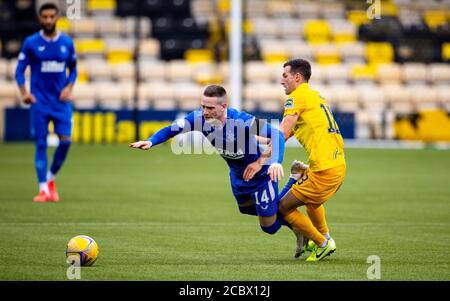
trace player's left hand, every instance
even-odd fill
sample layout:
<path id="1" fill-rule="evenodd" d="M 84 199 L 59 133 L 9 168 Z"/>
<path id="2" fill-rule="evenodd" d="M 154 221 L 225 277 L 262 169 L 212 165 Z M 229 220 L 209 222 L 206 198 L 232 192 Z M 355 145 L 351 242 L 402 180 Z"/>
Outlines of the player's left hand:
<path id="1" fill-rule="evenodd" d="M 73 88 L 69 85 L 65 87 L 64 87 L 60 94 L 60 95 L 59 99 L 62 101 L 69 101 L 71 97 L 72 89 Z"/>
<path id="2" fill-rule="evenodd" d="M 272 163 L 269 167 L 267 174 L 269 174 L 272 181 L 275 182 L 276 182 L 281 179 L 284 175 L 284 171 L 282 165 L 278 163 Z"/>
<path id="3" fill-rule="evenodd" d="M 246 182 L 247 181 L 251 180 L 255 175 L 255 174 L 261 170 L 262 166 L 258 161 L 255 161 L 247 166 L 245 170 L 244 169 L 243 178 Z"/>
<path id="4" fill-rule="evenodd" d="M 147 140 L 143 141 L 139 141 L 132 143 L 129 144 L 129 147 L 132 148 L 138 148 L 143 150 L 147 150 L 151 148 L 152 144 L 152 142 Z"/>

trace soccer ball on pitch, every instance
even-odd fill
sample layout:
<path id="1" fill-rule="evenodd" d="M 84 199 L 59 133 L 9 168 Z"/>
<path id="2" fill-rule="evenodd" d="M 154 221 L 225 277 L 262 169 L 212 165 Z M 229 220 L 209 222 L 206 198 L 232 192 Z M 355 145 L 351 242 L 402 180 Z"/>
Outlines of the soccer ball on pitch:
<path id="1" fill-rule="evenodd" d="M 97 244 L 94 239 L 88 236 L 83 235 L 79 235 L 74 237 L 68 242 L 66 250 L 66 257 L 73 256 L 79 256 L 79 261 L 81 266 L 89 266 L 93 265 L 97 258 L 99 254 L 99 249 Z"/>

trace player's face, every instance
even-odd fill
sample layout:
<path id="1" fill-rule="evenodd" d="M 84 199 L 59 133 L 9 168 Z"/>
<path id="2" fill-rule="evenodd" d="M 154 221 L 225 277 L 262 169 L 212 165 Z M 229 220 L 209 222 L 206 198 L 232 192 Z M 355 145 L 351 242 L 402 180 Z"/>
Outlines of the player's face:
<path id="1" fill-rule="evenodd" d="M 201 103 L 201 105 L 203 112 L 204 117 L 206 122 L 211 123 L 212 123 L 216 120 L 221 120 L 224 115 L 227 106 L 228 105 L 219 103 L 217 97 L 212 97 L 202 96 Z"/>
<path id="2" fill-rule="evenodd" d="M 284 87 L 285 91 L 285 94 L 288 95 L 293 92 L 296 88 L 298 84 L 297 83 L 297 74 L 295 74 L 295 75 L 291 73 L 291 66 L 285 66 L 283 72 L 281 81 L 281 85 Z"/>
<path id="3" fill-rule="evenodd" d="M 41 26 L 44 31 L 44 33 L 48 35 L 53 33 L 55 32 L 56 24 L 58 17 L 57 11 L 53 9 L 46 9 L 41 12 L 39 19 Z"/>

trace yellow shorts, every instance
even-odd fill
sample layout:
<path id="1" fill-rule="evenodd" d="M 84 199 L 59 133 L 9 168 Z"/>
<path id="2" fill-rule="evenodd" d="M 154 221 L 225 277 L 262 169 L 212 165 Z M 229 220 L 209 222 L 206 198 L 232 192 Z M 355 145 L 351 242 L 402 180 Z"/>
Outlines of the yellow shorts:
<path id="1" fill-rule="evenodd" d="M 305 204 L 320 205 L 326 202 L 334 194 L 338 191 L 344 179 L 346 171 L 346 164 L 325 170 L 315 172 L 308 169 L 301 179 L 294 184 L 290 190 L 294 195 L 294 196 Z"/>

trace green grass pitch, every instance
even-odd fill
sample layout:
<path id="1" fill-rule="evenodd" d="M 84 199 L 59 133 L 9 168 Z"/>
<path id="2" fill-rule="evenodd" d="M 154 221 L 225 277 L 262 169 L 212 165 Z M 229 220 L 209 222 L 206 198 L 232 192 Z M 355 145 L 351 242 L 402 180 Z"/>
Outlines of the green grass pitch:
<path id="1" fill-rule="evenodd" d="M 226 163 L 217 155 L 174 155 L 167 144 L 146 152 L 128 149 L 126 145 L 74 145 L 57 181 L 62 202 L 37 204 L 30 201 L 37 191 L 33 160 L 35 147 L 31 144 L 1 144 L 0 152 L 0 280 L 66 280 L 65 246 L 71 237 L 82 234 L 92 236 L 99 243 L 100 255 L 95 265 L 81 270 L 81 280 L 367 280 L 368 256 L 377 255 L 381 260 L 381 280 L 450 280 L 450 152 L 434 150 L 375 150 L 347 149 L 348 172 L 343 187 L 326 205 L 327 219 L 337 246 L 337 252 L 318 263 L 306 263 L 304 254 L 300 260 L 293 258 L 295 237 L 286 227 L 273 236 L 261 232 L 256 218 L 240 214 L 231 193 Z M 293 159 L 306 160 L 306 155 L 301 149 L 287 148 L 284 164 L 286 174 Z"/>

